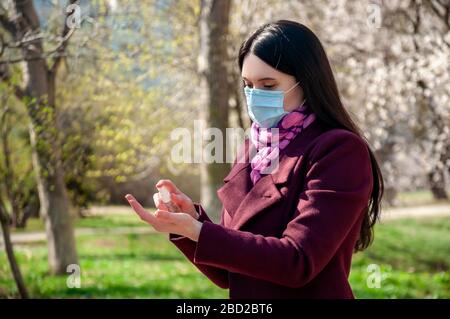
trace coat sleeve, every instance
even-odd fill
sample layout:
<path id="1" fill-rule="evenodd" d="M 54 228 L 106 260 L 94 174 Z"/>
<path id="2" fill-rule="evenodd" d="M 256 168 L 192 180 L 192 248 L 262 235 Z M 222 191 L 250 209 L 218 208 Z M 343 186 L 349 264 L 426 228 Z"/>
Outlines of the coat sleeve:
<path id="1" fill-rule="evenodd" d="M 194 257 L 197 243 L 186 237 L 175 234 L 170 233 L 169 236 L 170 241 L 175 244 L 180 251 L 204 274 L 214 283 L 218 286 L 225 289 L 229 288 L 228 277 L 228 271 L 217 267 L 199 264 L 194 261 Z M 198 221 L 202 222 L 206 222 L 213 223 L 200 204 L 194 203 L 195 208 L 199 215 Z M 220 224 L 223 225 L 223 211 L 222 211 Z"/>
<path id="2" fill-rule="evenodd" d="M 321 138 L 312 148 L 310 153 L 304 189 L 300 194 L 293 219 L 288 223 L 281 237 L 269 237 L 245 231 L 229 229 L 205 220 L 201 229 L 194 257 L 196 263 L 221 268 L 293 288 L 303 286 L 315 277 L 329 262 L 365 209 L 368 204 L 373 182 L 369 152 L 366 144 L 362 139 L 350 132 L 339 131 Z"/>

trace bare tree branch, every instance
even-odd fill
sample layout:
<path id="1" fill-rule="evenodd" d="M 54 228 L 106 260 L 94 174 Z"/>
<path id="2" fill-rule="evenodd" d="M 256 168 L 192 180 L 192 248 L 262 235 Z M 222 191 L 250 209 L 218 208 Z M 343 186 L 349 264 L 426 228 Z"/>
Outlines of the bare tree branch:
<path id="1" fill-rule="evenodd" d="M 61 42 L 60 43 L 56 49 L 57 54 L 54 59 L 53 64 L 50 69 L 49 71 L 51 75 L 55 75 L 60 64 L 62 60 L 65 55 L 61 53 L 64 53 L 68 44 L 68 42 L 75 30 L 75 28 L 69 28 L 69 27 L 66 20 L 69 15 L 73 13 L 74 12 L 69 12 L 71 13 L 66 13 L 66 18 L 64 21 L 64 25 L 61 38 Z M 70 0 L 69 2 L 70 4 L 74 4 L 78 2 L 78 0 Z"/>
<path id="2" fill-rule="evenodd" d="M 430 6 L 431 8 L 434 12 L 442 21 L 446 26 L 449 31 L 450 29 L 450 1 L 441 0 L 441 1 L 437 0 L 433 0 L 431 1 L 430 2 Z"/>

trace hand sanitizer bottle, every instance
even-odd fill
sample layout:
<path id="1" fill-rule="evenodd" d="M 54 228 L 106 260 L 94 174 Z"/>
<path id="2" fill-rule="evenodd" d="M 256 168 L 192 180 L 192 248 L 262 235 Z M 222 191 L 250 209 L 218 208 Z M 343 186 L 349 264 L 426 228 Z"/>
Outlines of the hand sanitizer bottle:
<path id="1" fill-rule="evenodd" d="M 170 194 L 166 187 L 160 187 L 162 188 L 157 188 L 159 192 L 159 197 L 163 202 L 169 210 L 171 212 L 181 212 L 181 210 L 179 207 L 179 206 L 172 202 Z"/>

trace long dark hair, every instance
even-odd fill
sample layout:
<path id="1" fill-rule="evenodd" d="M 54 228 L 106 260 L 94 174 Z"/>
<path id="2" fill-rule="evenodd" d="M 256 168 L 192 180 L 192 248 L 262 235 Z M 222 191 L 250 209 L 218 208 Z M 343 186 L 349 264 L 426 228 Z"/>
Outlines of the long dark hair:
<path id="1" fill-rule="evenodd" d="M 384 185 L 382 174 L 374 154 L 367 140 L 342 104 L 330 64 L 323 47 L 320 41 L 312 31 L 302 24 L 287 20 L 279 20 L 264 25 L 259 28 L 244 41 L 240 47 L 238 61 L 241 71 L 244 59 L 248 53 L 252 53 L 274 68 L 284 73 L 294 76 L 301 86 L 308 104 L 314 112 L 317 118 L 331 128 L 342 128 L 357 134 L 366 142 L 370 155 L 372 165 L 373 183 L 373 188 L 361 227 L 360 235 L 355 246 L 355 251 L 360 251 L 365 249 L 372 243 L 374 235 L 373 228 L 379 217 L 381 209 L 381 199 L 383 195 Z"/>

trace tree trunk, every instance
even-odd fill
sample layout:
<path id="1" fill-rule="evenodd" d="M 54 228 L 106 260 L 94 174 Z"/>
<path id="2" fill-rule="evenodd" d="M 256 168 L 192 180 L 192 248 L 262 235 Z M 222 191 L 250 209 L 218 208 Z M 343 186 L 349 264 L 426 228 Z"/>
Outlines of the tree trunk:
<path id="1" fill-rule="evenodd" d="M 428 133 L 435 129 L 435 137 L 431 137 L 432 147 L 432 156 L 438 158 L 439 163 L 434 163 L 427 175 L 430 189 L 434 199 L 439 200 L 448 200 L 446 180 L 446 166 L 449 158 L 448 153 L 450 146 L 450 144 L 446 138 L 447 134 L 445 132 L 445 124 L 443 118 L 435 111 L 438 107 L 434 98 L 433 95 L 426 97 L 424 92 L 428 87 L 424 81 L 419 81 L 419 85 L 422 89 L 423 99 L 426 103 L 426 108 L 428 113 L 431 114 L 432 126 L 428 129 Z"/>
<path id="2" fill-rule="evenodd" d="M 229 84 L 231 89 L 231 97 L 235 100 L 234 110 L 236 114 L 237 118 L 238 126 L 245 130 L 251 126 L 250 122 L 246 123 L 249 119 L 247 116 L 246 119 L 247 120 L 244 124 L 243 110 L 244 104 L 242 100 L 242 82 L 240 79 L 241 76 L 237 69 L 230 70 L 230 80 L 231 80 Z"/>
<path id="3" fill-rule="evenodd" d="M 222 132 L 223 140 L 223 146 L 221 150 L 216 149 L 215 152 L 222 152 L 223 155 L 221 163 L 207 163 L 202 158 L 201 169 L 201 201 L 215 222 L 219 220 L 221 209 L 221 205 L 216 193 L 217 189 L 222 186 L 224 178 L 229 170 L 230 166 L 226 158 L 226 148 L 227 142 L 226 129 L 228 125 L 229 101 L 230 94 L 227 64 L 227 40 L 231 0 L 202 0 L 201 5 L 200 28 L 200 46 L 199 69 L 202 79 L 202 87 L 206 93 L 206 112 L 202 112 L 202 116 L 208 128 L 217 128 Z"/>
<path id="4" fill-rule="evenodd" d="M 22 299 L 28 298 L 28 293 L 18 264 L 15 257 L 12 243 L 10 237 L 8 216 L 4 206 L 0 199 L 0 220 L 3 236 L 4 245 L 8 260 L 18 291 Z"/>
<path id="5" fill-rule="evenodd" d="M 5 189 L 5 193 L 7 198 L 11 205 L 12 216 L 11 221 L 11 226 L 14 228 L 21 225 L 21 216 L 22 216 L 20 207 L 16 198 L 16 194 L 14 191 L 13 180 L 14 182 L 14 173 L 11 164 L 11 154 L 10 150 L 8 137 L 10 133 L 10 128 L 7 121 L 7 117 L 10 110 L 7 104 L 6 99 L 3 99 L 2 102 L 4 110 L 0 119 L 0 137 L 1 149 L 3 153 L 3 161 L 4 171 L 3 182 Z"/>
<path id="6" fill-rule="evenodd" d="M 449 155 L 450 144 L 446 138 L 447 135 L 445 131 L 445 120 L 437 111 L 439 108 L 433 94 L 426 94 L 426 90 L 431 90 L 425 79 L 419 79 L 417 82 L 418 88 L 422 89 L 418 93 L 420 99 L 426 103 L 426 110 L 431 116 L 431 120 L 432 126 L 428 128 L 426 135 L 431 131 L 435 131 L 435 137 L 431 138 L 432 146 L 432 156 L 438 157 L 441 165 L 434 163 L 430 171 L 427 173 L 430 189 L 435 199 L 444 199 L 448 200 L 447 190 L 445 176 L 445 172 Z M 417 53 L 420 53 L 422 49 L 419 44 L 417 38 L 421 33 L 423 16 L 422 18 L 422 11 L 423 7 L 421 1 L 414 1 L 413 4 L 414 13 L 413 26 L 413 40 L 414 48 Z M 450 30 L 449 16 L 448 15 L 450 11 L 450 4 L 441 4 L 435 3 L 430 6 L 441 6 L 447 9 L 446 14 L 438 17 L 443 20 L 447 27 L 447 31 Z M 441 141 L 441 135 L 443 138 L 444 147 L 438 147 Z"/>
<path id="7" fill-rule="evenodd" d="M 433 197 L 438 200 L 449 200 L 446 189 L 445 175 L 445 171 L 436 167 L 432 170 L 432 171 L 428 173 L 428 180 Z"/>
<path id="8" fill-rule="evenodd" d="M 44 218 L 49 252 L 48 257 L 51 274 L 65 274 L 67 266 L 71 264 L 77 264 L 77 257 L 74 234 L 70 210 L 70 204 L 64 180 L 64 173 L 61 158 L 61 148 L 58 125 L 56 118 L 55 99 L 55 72 L 49 69 L 43 54 L 43 47 L 41 38 L 37 38 L 28 42 L 21 48 L 25 61 L 22 65 L 25 88 L 25 94 L 27 98 L 27 107 L 31 122 L 29 129 L 32 149 L 33 165 L 36 177 L 40 202 L 40 214 Z M 15 35 L 16 40 L 22 39 L 26 34 L 39 32 L 39 19 L 32 1 L 17 1 L 15 8 L 21 18 L 16 24 L 18 28 Z"/>
<path id="9" fill-rule="evenodd" d="M 60 159 L 60 154 L 55 149 L 55 141 L 50 141 L 38 136 L 35 121 L 30 124 L 29 130 L 32 149 L 32 157 L 37 183 L 40 206 L 40 214 L 44 220 L 46 232 L 48 248 L 48 258 L 51 274 L 65 274 L 68 265 L 78 263 L 77 258 L 76 249 L 72 219 L 70 212 L 70 204 L 64 181 L 64 176 Z M 40 146 L 47 142 L 54 146 L 50 148 Z M 52 149 L 56 152 L 51 154 Z"/>

